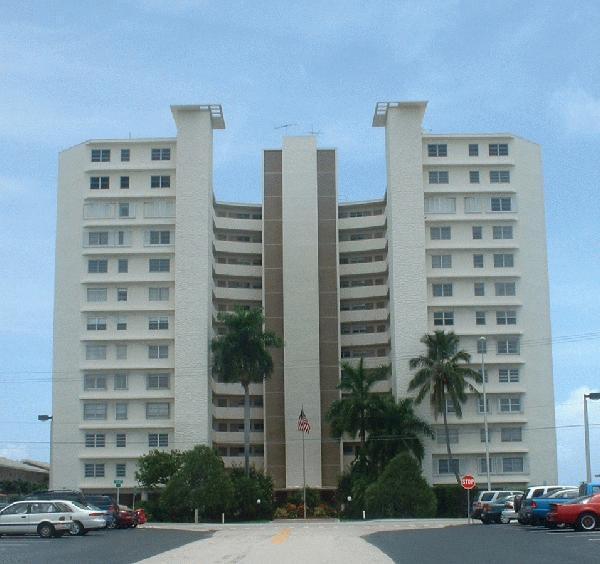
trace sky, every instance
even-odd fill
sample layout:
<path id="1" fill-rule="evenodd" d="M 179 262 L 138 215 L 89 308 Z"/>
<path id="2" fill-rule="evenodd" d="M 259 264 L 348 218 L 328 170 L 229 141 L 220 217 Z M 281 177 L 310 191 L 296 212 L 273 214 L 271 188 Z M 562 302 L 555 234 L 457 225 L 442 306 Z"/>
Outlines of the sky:
<path id="1" fill-rule="evenodd" d="M 559 471 L 561 483 L 578 483 L 584 476 L 582 413 L 584 392 L 600 389 L 598 355 L 600 344 L 600 209 L 598 164 L 600 141 L 600 4 L 596 1 L 370 1 L 246 1 L 142 0 L 25 2 L 0 0 L 0 261 L 0 457 L 48 459 L 49 424 L 37 422 L 37 414 L 51 413 L 52 326 L 57 162 L 58 152 L 85 139 L 175 136 L 175 129 L 169 109 L 170 104 L 222 103 L 227 129 L 215 132 L 214 185 L 218 200 L 261 201 L 261 150 L 281 146 L 282 124 L 293 123 L 289 135 L 318 131 L 319 146 L 338 149 L 340 199 L 359 200 L 382 196 L 385 189 L 384 130 L 370 127 L 374 108 L 377 101 L 429 100 L 424 128 L 435 133 L 470 132 L 511 132 L 541 144 L 543 152 L 549 260 Z M 600 475 L 600 403 L 590 403 L 593 472 Z"/>

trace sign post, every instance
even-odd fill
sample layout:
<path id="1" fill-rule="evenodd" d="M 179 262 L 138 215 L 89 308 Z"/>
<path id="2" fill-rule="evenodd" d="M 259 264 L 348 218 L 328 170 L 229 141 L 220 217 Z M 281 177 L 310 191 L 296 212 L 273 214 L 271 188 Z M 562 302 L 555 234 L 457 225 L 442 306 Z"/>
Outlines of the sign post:
<path id="1" fill-rule="evenodd" d="M 471 524 L 471 512 L 470 493 L 471 489 L 475 488 L 476 482 L 472 475 L 466 475 L 461 478 L 461 484 L 463 488 L 467 491 L 467 511 L 468 523 Z"/>
<path id="2" fill-rule="evenodd" d="M 119 504 L 119 496 L 121 485 L 122 487 L 123 480 L 115 479 L 114 482 L 115 485 L 117 490 L 117 496 L 116 501 L 118 507 Z"/>

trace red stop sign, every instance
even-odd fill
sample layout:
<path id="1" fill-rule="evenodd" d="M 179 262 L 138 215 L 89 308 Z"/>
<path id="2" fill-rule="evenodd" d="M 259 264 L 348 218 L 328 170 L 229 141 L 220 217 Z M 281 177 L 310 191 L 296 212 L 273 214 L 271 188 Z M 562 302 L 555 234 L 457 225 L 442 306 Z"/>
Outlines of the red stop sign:
<path id="1" fill-rule="evenodd" d="M 476 486 L 476 482 L 473 476 L 471 475 L 466 475 L 461 478 L 461 484 L 463 488 L 468 490 L 472 489 Z"/>

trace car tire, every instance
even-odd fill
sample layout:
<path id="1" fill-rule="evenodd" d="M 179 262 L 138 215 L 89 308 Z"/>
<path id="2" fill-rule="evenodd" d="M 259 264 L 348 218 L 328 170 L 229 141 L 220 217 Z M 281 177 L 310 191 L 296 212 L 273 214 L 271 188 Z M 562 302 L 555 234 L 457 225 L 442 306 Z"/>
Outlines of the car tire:
<path id="1" fill-rule="evenodd" d="M 501 515 L 500 518 L 500 522 L 503 524 L 510 524 L 510 518 L 506 517 L 505 517 Z"/>
<path id="2" fill-rule="evenodd" d="M 115 520 L 111 520 L 107 525 L 108 530 L 109 529 L 113 529 L 117 528 L 117 524 Z"/>
<path id="3" fill-rule="evenodd" d="M 78 521 L 74 521 L 72 524 L 70 531 L 69 531 L 71 535 L 76 536 L 82 536 L 86 533 L 85 529 L 82 524 Z"/>
<path id="4" fill-rule="evenodd" d="M 49 523 L 42 523 L 37 527 L 37 531 L 38 535 L 42 538 L 52 538 L 55 534 L 55 530 L 53 526 Z"/>
<path id="5" fill-rule="evenodd" d="M 585 531 L 587 532 L 592 531 L 600 525 L 599 521 L 598 516 L 590 512 L 586 512 L 579 516 L 576 523 L 576 530 L 581 531 Z"/>

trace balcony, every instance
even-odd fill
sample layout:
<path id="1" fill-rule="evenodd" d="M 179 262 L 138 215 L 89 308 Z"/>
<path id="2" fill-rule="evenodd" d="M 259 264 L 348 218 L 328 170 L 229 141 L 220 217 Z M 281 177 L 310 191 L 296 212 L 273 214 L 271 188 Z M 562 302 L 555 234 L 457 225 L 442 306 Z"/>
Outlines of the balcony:
<path id="1" fill-rule="evenodd" d="M 229 241 L 214 240 L 213 242 L 215 251 L 219 252 L 235 254 L 249 254 L 262 255 L 262 243 L 247 242 Z"/>
<path id="2" fill-rule="evenodd" d="M 262 289 L 238 288 L 230 288 L 214 287 L 213 292 L 215 299 L 239 301 L 245 301 L 262 302 Z"/>
<path id="3" fill-rule="evenodd" d="M 215 275 L 219 275 L 235 277 L 253 277 L 262 278 L 262 266 L 238 264 L 228 264 L 214 263 L 213 268 Z"/>
<path id="4" fill-rule="evenodd" d="M 384 332 L 345 334 L 340 335 L 340 343 L 342 347 L 359 346 L 382 345 L 389 343 L 390 338 L 389 333 L 386 331 Z"/>
<path id="5" fill-rule="evenodd" d="M 388 295 L 388 288 L 387 284 L 380 284 L 382 285 L 366 286 L 361 286 L 345 288 L 340 288 L 340 300 L 351 299 L 355 299 L 385 297 Z"/>
<path id="6" fill-rule="evenodd" d="M 339 318 L 341 323 L 352 322 L 386 321 L 389 316 L 389 310 L 386 308 L 381 308 L 379 309 L 362 310 L 344 311 L 340 311 Z"/>
<path id="7" fill-rule="evenodd" d="M 353 241 L 339 241 L 339 253 L 357 252 L 380 251 L 386 250 L 387 245 L 387 238 L 374 238 L 372 239 L 365 239 Z"/>
<path id="8" fill-rule="evenodd" d="M 225 419 L 244 420 L 244 407 L 218 407 L 213 405 L 212 412 L 215 419 Z M 262 407 L 250 407 L 250 415 L 251 419 L 264 419 L 264 411 Z"/>
<path id="9" fill-rule="evenodd" d="M 239 231 L 262 231 L 262 220 L 250 219 L 244 219 L 214 216 L 214 222 L 215 228 L 220 229 Z"/>
<path id="10" fill-rule="evenodd" d="M 339 272 L 340 276 L 349 275 L 372 274 L 378 274 L 387 272 L 387 261 L 378 261 L 363 263 L 339 264 Z"/>
<path id="11" fill-rule="evenodd" d="M 384 228 L 386 224 L 386 214 L 377 215 L 349 218 L 342 218 L 338 219 L 338 227 L 339 231 L 350 229 Z"/>
<path id="12" fill-rule="evenodd" d="M 222 459 L 226 467 L 236 467 L 234 466 L 242 467 L 244 464 L 244 455 L 235 457 L 229 456 L 223 456 Z M 264 467 L 264 457 L 260 456 L 250 456 L 250 465 L 262 470 Z"/>
<path id="13" fill-rule="evenodd" d="M 233 395 L 238 396 L 244 393 L 241 384 L 235 383 L 227 383 L 217 382 L 213 380 L 211 384 L 214 393 L 220 395 Z M 259 396 L 263 394 L 263 384 L 250 384 L 249 389 L 251 395 L 257 395 Z"/>
<path id="14" fill-rule="evenodd" d="M 244 431 L 236 432 L 221 432 L 212 430 L 212 441 L 221 445 L 230 444 L 236 444 L 234 445 L 244 444 Z M 264 444 L 264 432 L 250 432 L 250 444 Z"/>

